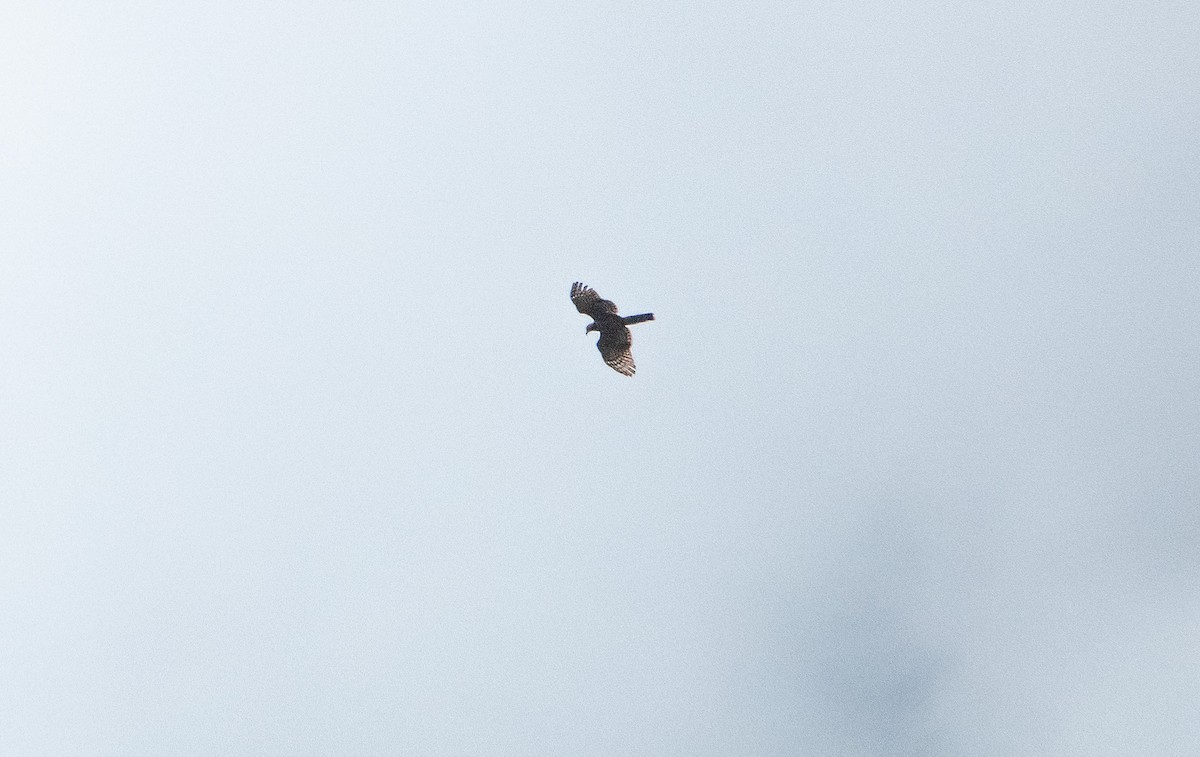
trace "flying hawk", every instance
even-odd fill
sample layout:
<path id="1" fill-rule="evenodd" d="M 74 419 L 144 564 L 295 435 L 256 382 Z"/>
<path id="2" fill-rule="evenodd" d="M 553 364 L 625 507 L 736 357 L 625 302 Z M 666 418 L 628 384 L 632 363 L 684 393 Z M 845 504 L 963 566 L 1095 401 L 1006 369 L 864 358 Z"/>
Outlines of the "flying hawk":
<path id="1" fill-rule="evenodd" d="M 591 317 L 594 321 L 587 326 L 585 333 L 598 331 L 600 336 L 596 345 L 605 363 L 621 374 L 631 377 L 635 372 L 635 366 L 631 351 L 631 334 L 627 325 L 654 320 L 653 312 L 625 317 L 618 315 L 618 309 L 612 301 L 601 299 L 595 290 L 579 282 L 575 282 L 570 291 L 571 300 L 579 312 Z"/>

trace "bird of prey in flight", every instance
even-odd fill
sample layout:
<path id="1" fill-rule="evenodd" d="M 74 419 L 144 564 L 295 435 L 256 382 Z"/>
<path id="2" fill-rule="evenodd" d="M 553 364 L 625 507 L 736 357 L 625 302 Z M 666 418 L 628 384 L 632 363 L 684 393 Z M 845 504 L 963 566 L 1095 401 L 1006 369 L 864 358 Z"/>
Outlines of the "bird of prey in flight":
<path id="1" fill-rule="evenodd" d="M 618 309 L 612 301 L 601 299 L 595 290 L 579 282 L 575 282 L 571 287 L 570 296 L 572 302 L 580 313 L 590 316 L 594 321 L 586 327 L 585 334 L 597 330 L 600 335 L 596 345 L 605 363 L 621 374 L 631 377 L 635 372 L 635 365 L 631 352 L 631 334 L 627 325 L 654 320 L 653 312 L 623 317 L 618 314 Z"/>

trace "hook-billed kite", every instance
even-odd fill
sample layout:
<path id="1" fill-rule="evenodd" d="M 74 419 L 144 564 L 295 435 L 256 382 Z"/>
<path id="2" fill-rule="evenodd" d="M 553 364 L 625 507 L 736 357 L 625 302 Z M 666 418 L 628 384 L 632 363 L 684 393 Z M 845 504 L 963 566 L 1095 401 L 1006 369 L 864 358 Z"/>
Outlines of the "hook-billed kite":
<path id="1" fill-rule="evenodd" d="M 570 291 L 571 300 L 579 312 L 591 317 L 594 321 L 586 327 L 585 333 L 598 331 L 600 336 L 596 346 L 600 352 L 605 363 L 621 374 L 631 377 L 635 372 L 635 366 L 631 351 L 631 334 L 627 326 L 633 324 L 654 320 L 653 312 L 623 317 L 619 315 L 616 305 L 611 301 L 600 298 L 596 291 L 579 282 L 574 282 Z"/>

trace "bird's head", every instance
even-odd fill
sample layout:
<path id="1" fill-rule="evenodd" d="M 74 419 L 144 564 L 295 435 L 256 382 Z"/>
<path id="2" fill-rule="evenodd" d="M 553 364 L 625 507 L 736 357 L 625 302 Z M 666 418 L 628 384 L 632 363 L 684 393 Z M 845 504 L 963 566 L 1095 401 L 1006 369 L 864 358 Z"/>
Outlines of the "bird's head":
<path id="1" fill-rule="evenodd" d="M 593 322 L 587 325 L 585 330 L 585 334 L 589 333 L 593 331 L 599 331 L 599 327 L 597 323 Z"/>

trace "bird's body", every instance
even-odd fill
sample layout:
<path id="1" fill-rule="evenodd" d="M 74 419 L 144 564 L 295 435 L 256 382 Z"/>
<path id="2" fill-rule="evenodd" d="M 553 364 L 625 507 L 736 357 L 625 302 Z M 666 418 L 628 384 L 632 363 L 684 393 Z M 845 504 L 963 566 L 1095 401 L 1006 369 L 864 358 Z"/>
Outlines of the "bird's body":
<path id="1" fill-rule="evenodd" d="M 572 286 L 570 293 L 571 300 L 579 312 L 589 316 L 593 319 L 593 323 L 589 324 L 585 332 L 598 331 L 600 335 L 597 346 L 606 364 L 623 375 L 632 376 L 636 369 L 631 352 L 631 333 L 626 326 L 654 319 L 654 314 L 648 313 L 625 317 L 620 316 L 616 306 L 612 301 L 601 299 L 594 290 L 579 282 L 575 282 Z"/>

